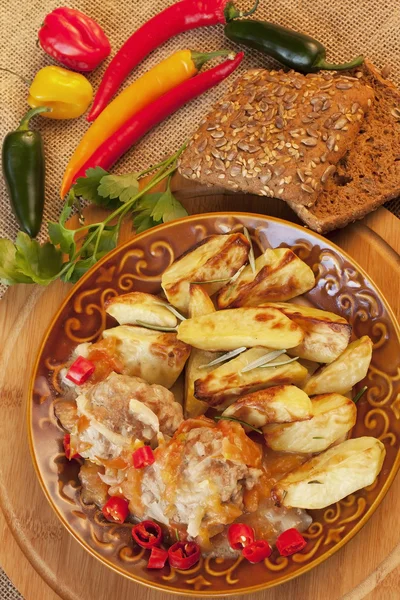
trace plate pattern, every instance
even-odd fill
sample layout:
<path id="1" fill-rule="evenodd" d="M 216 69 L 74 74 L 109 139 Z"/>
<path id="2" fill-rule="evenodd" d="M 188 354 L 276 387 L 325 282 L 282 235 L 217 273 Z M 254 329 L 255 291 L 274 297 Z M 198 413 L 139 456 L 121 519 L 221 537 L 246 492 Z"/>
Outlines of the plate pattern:
<path id="1" fill-rule="evenodd" d="M 37 472 L 49 500 L 71 533 L 90 551 L 122 574 L 146 584 L 188 594 L 224 595 L 270 587 L 308 570 L 332 554 L 356 533 L 377 507 L 399 467 L 400 406 L 400 344 L 398 326 L 380 293 L 357 265 L 338 248 L 323 238 L 303 228 L 271 218 L 254 215 L 223 215 L 214 214 L 194 217 L 166 225 L 141 235 L 116 250 L 76 285 L 54 320 L 44 341 L 33 378 L 30 431 Z M 352 436 L 372 435 L 384 442 L 387 452 L 383 468 L 377 480 L 370 486 L 323 510 L 311 511 L 313 523 L 305 534 L 309 542 L 305 551 L 288 558 L 281 557 L 275 552 L 262 563 L 251 567 L 240 558 L 233 561 L 213 558 L 203 559 L 188 572 L 167 568 L 160 572 L 148 572 L 145 567 L 145 552 L 135 547 L 131 541 L 129 524 L 118 526 L 106 522 L 96 507 L 83 505 L 79 498 L 78 464 L 67 463 L 61 449 L 62 432 L 54 416 L 54 403 L 63 393 L 57 382 L 58 374 L 76 343 L 96 340 L 109 323 L 104 310 L 104 301 L 113 296 L 135 290 L 153 293 L 159 292 L 161 273 L 185 250 L 208 235 L 240 230 L 245 224 L 260 251 L 268 247 L 288 246 L 314 270 L 317 284 L 306 296 L 315 306 L 341 314 L 351 323 L 355 337 L 369 334 L 374 344 L 372 363 L 363 385 L 369 386 L 358 406 L 358 419 Z"/>

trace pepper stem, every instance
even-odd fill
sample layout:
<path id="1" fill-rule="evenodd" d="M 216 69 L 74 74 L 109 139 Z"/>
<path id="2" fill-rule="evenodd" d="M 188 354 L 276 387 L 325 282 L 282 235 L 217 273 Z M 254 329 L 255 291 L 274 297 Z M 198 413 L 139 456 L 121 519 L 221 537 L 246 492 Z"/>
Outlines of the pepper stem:
<path id="1" fill-rule="evenodd" d="M 30 119 L 34 117 L 35 115 L 46 112 L 50 112 L 53 110 L 50 108 L 45 106 L 41 106 L 39 107 L 33 108 L 28 111 L 24 116 L 20 122 L 20 124 L 18 128 L 17 127 L 17 131 L 27 131 L 29 128 L 29 123 Z"/>
<path id="2" fill-rule="evenodd" d="M 229 1 L 226 6 L 224 12 L 226 21 L 228 22 L 235 19 L 249 16 L 255 13 L 257 9 L 259 4 L 259 0 L 256 0 L 252 8 L 248 11 L 242 11 L 237 9 L 233 1 Z"/>
<path id="3" fill-rule="evenodd" d="M 349 70 L 356 67 L 361 65 L 364 61 L 364 57 L 361 55 L 351 61 L 347 63 L 337 64 L 328 63 L 323 59 L 316 63 L 313 67 L 324 70 L 335 70 L 339 71 L 344 70 Z"/>
<path id="4" fill-rule="evenodd" d="M 26 85 L 29 87 L 30 86 L 30 82 L 22 76 L 14 71 L 7 68 L 1 67 L 0 66 L 0 71 L 6 72 L 13 75 L 18 78 Z"/>
<path id="5" fill-rule="evenodd" d="M 235 53 L 230 50 L 220 50 L 213 52 L 205 53 L 201 53 L 193 51 L 191 53 L 191 57 L 196 69 L 200 70 L 203 65 L 208 61 L 214 58 L 221 56 L 234 57 Z"/>

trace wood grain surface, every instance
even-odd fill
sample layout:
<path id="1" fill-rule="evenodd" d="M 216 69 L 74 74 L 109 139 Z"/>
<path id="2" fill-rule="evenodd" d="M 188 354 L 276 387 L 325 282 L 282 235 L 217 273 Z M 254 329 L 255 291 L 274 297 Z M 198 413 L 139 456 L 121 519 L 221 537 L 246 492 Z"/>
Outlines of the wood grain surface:
<path id="1" fill-rule="evenodd" d="M 176 596 L 151 590 L 117 575 L 88 554 L 63 527 L 47 502 L 36 478 L 30 457 L 27 439 L 26 407 L 28 382 L 38 348 L 48 324 L 71 286 L 57 282 L 46 288 L 22 285 L 9 289 L 0 304 L 0 398 L 2 413 L 0 424 L 0 506 L 0 564 L 27 600 L 51 600 L 59 598 L 66 600 L 154 600 L 161 597 L 167 600 Z M 400 521 L 397 517 L 400 477 L 397 477 L 381 506 L 359 534 L 334 556 L 312 571 L 285 585 L 254 595 L 261 600 L 340 600 L 398 600 L 400 579 Z M 331 239 L 345 250 L 363 266 L 384 294 L 396 315 L 400 318 L 399 276 L 400 268 L 400 222 L 394 215 L 382 208 L 363 221 L 331 235 Z M 189 188 L 179 178 L 175 184 L 190 214 L 226 210 L 258 212 L 297 221 L 292 212 L 282 202 L 267 202 L 262 198 L 240 195 L 231 195 Z M 122 234 L 124 240 L 132 236 L 127 227 Z M 88 219 L 98 217 L 91 209 L 87 214 Z"/>

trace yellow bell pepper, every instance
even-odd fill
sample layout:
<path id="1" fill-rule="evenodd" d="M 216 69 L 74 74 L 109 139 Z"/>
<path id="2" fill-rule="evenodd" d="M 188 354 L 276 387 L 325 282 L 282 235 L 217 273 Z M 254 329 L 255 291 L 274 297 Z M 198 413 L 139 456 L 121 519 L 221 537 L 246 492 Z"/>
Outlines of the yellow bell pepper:
<path id="1" fill-rule="evenodd" d="M 42 113 L 42 116 L 51 119 L 71 119 L 79 117 L 84 114 L 92 100 L 93 96 L 93 88 L 89 81 L 82 75 L 57 66 L 47 66 L 38 71 L 30 87 L 29 91 L 28 104 L 33 108 L 40 106 L 52 107 L 52 112 Z"/>

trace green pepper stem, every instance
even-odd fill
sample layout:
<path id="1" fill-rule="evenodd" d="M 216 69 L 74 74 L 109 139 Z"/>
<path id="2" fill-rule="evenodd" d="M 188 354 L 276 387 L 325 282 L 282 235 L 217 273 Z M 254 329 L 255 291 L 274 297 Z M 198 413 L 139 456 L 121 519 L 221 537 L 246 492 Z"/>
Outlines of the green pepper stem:
<path id="1" fill-rule="evenodd" d="M 207 53 L 201 53 L 193 51 L 191 53 L 191 57 L 194 64 L 197 70 L 200 70 L 203 65 L 208 61 L 214 58 L 222 56 L 228 56 L 234 57 L 235 53 L 230 50 L 220 50 L 216 51 Z"/>
<path id="2" fill-rule="evenodd" d="M 256 0 L 252 8 L 248 11 L 241 11 L 237 9 L 233 1 L 228 2 L 225 8 L 225 18 L 227 22 L 235 19 L 249 16 L 255 13 L 257 9 L 259 4 L 259 0 Z"/>
<path id="3" fill-rule="evenodd" d="M 46 112 L 50 112 L 53 110 L 50 108 L 45 106 L 41 106 L 39 107 L 33 108 L 28 111 L 24 116 L 20 122 L 20 124 L 18 128 L 17 127 L 17 131 L 27 131 L 29 128 L 29 123 L 30 119 L 34 117 L 35 115 Z"/>
<path id="4" fill-rule="evenodd" d="M 324 58 L 317 62 L 313 67 L 324 70 L 335 70 L 339 71 L 344 70 L 349 70 L 356 67 L 361 65 L 364 61 L 364 57 L 361 55 L 351 61 L 347 63 L 337 64 L 327 63 Z"/>

